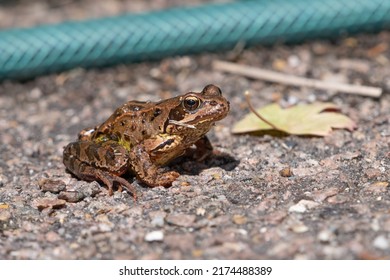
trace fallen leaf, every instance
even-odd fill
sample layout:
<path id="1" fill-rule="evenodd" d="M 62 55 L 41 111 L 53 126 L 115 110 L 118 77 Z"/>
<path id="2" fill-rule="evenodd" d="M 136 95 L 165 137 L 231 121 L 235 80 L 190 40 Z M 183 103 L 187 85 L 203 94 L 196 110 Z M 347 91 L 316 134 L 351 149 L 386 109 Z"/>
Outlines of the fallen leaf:
<path id="1" fill-rule="evenodd" d="M 339 109 L 335 104 L 329 103 L 316 103 L 305 105 L 299 105 L 285 109 L 281 108 L 278 104 L 274 103 L 255 111 L 263 117 L 263 118 L 275 126 L 279 130 L 289 134 L 304 135 L 327 136 L 332 130 L 332 128 L 347 129 L 351 131 L 356 128 L 356 124 L 348 117 L 337 112 Z M 273 130 L 274 128 L 260 119 L 254 113 L 250 113 L 234 125 L 232 132 L 235 133 L 241 133 L 256 132 L 262 130 Z"/>

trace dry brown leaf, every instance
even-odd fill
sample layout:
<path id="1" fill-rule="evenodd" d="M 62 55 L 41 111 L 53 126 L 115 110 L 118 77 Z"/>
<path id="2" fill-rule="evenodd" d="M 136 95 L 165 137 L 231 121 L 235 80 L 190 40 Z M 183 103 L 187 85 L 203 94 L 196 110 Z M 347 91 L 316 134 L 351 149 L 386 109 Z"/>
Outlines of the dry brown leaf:
<path id="1" fill-rule="evenodd" d="M 278 104 L 274 103 L 255 111 L 263 117 L 263 118 L 275 126 L 279 130 L 289 134 L 300 135 L 306 135 L 325 136 L 329 134 L 333 128 L 343 129 L 347 129 L 351 131 L 356 128 L 356 124 L 348 117 L 339 113 L 339 109 L 335 104 L 329 103 L 316 103 L 305 105 L 299 105 L 285 109 L 281 108 Z M 254 113 L 249 113 L 240 121 L 235 124 L 232 131 L 234 133 L 244 133 L 275 129 L 268 124 L 261 120 Z"/>

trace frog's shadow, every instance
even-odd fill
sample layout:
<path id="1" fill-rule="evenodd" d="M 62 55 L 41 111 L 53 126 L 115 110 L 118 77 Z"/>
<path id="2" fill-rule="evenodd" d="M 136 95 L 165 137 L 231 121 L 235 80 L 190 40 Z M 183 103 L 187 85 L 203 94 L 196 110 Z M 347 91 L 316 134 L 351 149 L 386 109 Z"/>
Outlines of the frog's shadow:
<path id="1" fill-rule="evenodd" d="M 196 161 L 193 157 L 189 156 L 183 156 L 176 159 L 169 164 L 168 167 L 170 170 L 174 170 L 182 174 L 195 175 L 199 175 L 203 170 L 208 169 L 214 167 L 220 167 L 226 171 L 230 171 L 234 169 L 239 163 L 239 161 L 230 155 L 226 153 L 222 152 L 216 152 L 211 155 L 207 158 L 201 161 Z"/>

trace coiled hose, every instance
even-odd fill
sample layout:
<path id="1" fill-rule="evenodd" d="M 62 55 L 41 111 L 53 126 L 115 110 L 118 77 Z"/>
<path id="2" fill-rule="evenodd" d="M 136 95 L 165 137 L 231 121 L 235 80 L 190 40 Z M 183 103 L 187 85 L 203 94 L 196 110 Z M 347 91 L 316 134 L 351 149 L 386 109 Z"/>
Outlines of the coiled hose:
<path id="1" fill-rule="evenodd" d="M 161 58 L 174 55 L 181 55 L 206 51 L 215 51 L 232 49 L 239 41 L 248 46 L 255 44 L 272 44 L 276 42 L 296 43 L 306 39 L 335 37 L 344 34 L 353 34 L 359 32 L 375 32 L 390 27 L 390 0 L 251 0 L 219 4 L 211 4 L 195 7 L 182 7 L 140 14 L 133 14 L 80 22 L 67 22 L 55 25 L 40 26 L 33 28 L 4 30 L 0 32 L 0 80 L 33 78 L 38 75 L 61 71 L 77 67 L 91 68 Z"/>

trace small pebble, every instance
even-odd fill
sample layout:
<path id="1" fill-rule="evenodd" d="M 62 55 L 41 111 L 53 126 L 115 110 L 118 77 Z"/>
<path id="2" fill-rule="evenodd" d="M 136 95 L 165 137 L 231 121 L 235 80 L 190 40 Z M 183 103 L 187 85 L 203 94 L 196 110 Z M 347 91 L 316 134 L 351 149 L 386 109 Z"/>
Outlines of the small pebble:
<path id="1" fill-rule="evenodd" d="M 167 223 L 179 226 L 186 227 L 190 227 L 193 225 L 196 218 L 196 216 L 195 215 L 191 215 L 179 213 L 171 213 L 173 214 L 169 214 L 166 219 Z"/>
<path id="2" fill-rule="evenodd" d="M 0 222 L 7 222 L 11 217 L 11 213 L 7 210 L 0 210 Z"/>
<path id="3" fill-rule="evenodd" d="M 200 249 L 196 249 L 192 251 L 192 255 L 194 258 L 198 258 L 202 257 L 202 256 L 204 252 L 204 251 Z"/>
<path id="4" fill-rule="evenodd" d="M 390 246 L 389 241 L 385 236 L 381 235 L 380 235 L 376 237 L 373 242 L 373 246 L 378 249 L 385 250 L 389 249 Z"/>
<path id="5" fill-rule="evenodd" d="M 336 187 L 331 187 L 323 190 L 320 190 L 312 192 L 312 194 L 309 194 L 312 199 L 317 202 L 321 202 L 324 201 L 330 197 L 332 197 L 336 195 L 340 192 L 338 188 Z"/>
<path id="6" fill-rule="evenodd" d="M 294 55 L 290 55 L 288 58 L 288 62 L 289 66 L 295 68 L 299 66 L 301 62 L 300 58 L 298 56 Z"/>
<path id="7" fill-rule="evenodd" d="M 298 233 L 303 233 L 308 231 L 309 229 L 306 225 L 302 224 L 299 224 L 292 226 L 291 229 L 293 232 Z"/>
<path id="8" fill-rule="evenodd" d="M 239 225 L 246 224 L 247 222 L 247 218 L 245 216 L 241 215 L 234 215 L 232 219 L 235 224 Z"/>
<path id="9" fill-rule="evenodd" d="M 155 227 L 163 227 L 164 225 L 164 217 L 160 216 L 157 216 L 153 218 L 151 222 L 151 225 Z"/>
<path id="10" fill-rule="evenodd" d="M 85 197 L 81 192 L 75 191 L 61 191 L 57 198 L 65 200 L 68 202 L 72 202 L 73 203 L 78 202 L 84 199 Z"/>
<path id="11" fill-rule="evenodd" d="M 42 191 L 47 191 L 53 193 L 58 193 L 62 191 L 66 188 L 66 186 L 64 182 L 60 180 L 53 180 L 45 178 L 42 179 L 37 182 Z"/>
<path id="12" fill-rule="evenodd" d="M 280 176 L 285 177 L 292 177 L 294 175 L 291 168 L 290 167 L 286 167 L 279 171 Z"/>
<path id="13" fill-rule="evenodd" d="M 320 241 L 324 243 L 328 243 L 331 240 L 332 234 L 329 230 L 323 230 L 318 233 L 317 237 Z"/>
<path id="14" fill-rule="evenodd" d="M 292 206 L 289 208 L 289 212 L 303 213 L 310 209 L 317 207 L 319 204 L 318 202 L 307 200 L 301 200 L 296 204 Z"/>
<path id="15" fill-rule="evenodd" d="M 154 231 L 147 233 L 145 236 L 144 240 L 148 242 L 158 241 L 162 241 L 164 238 L 164 233 L 161 231 Z"/>
<path id="16" fill-rule="evenodd" d="M 201 208 L 197 208 L 196 211 L 196 215 L 200 216 L 204 216 L 206 212 L 206 210 L 204 208 L 200 207 Z"/>
<path id="17" fill-rule="evenodd" d="M 100 223 L 97 225 L 98 231 L 99 232 L 111 232 L 113 228 L 113 225 L 110 223 Z"/>
<path id="18" fill-rule="evenodd" d="M 185 233 L 187 234 L 170 234 L 165 237 L 164 238 L 164 244 L 168 246 L 171 249 L 178 249 L 182 251 L 188 251 L 194 248 L 195 239 L 194 235 L 190 233 Z"/>
<path id="19" fill-rule="evenodd" d="M 386 189 L 389 185 L 389 183 L 387 182 L 381 181 L 377 181 L 379 182 L 375 182 L 370 185 L 371 188 L 379 188 L 382 190 L 380 191 L 385 191 Z"/>
<path id="20" fill-rule="evenodd" d="M 61 199 L 42 198 L 40 199 L 34 200 L 32 204 L 40 211 L 46 208 L 50 208 L 57 209 L 62 207 L 66 205 L 66 201 Z"/>
<path id="21" fill-rule="evenodd" d="M 56 242 L 60 240 L 61 240 L 61 238 L 57 233 L 53 231 L 50 231 L 45 234 L 45 238 L 47 242 Z"/>

